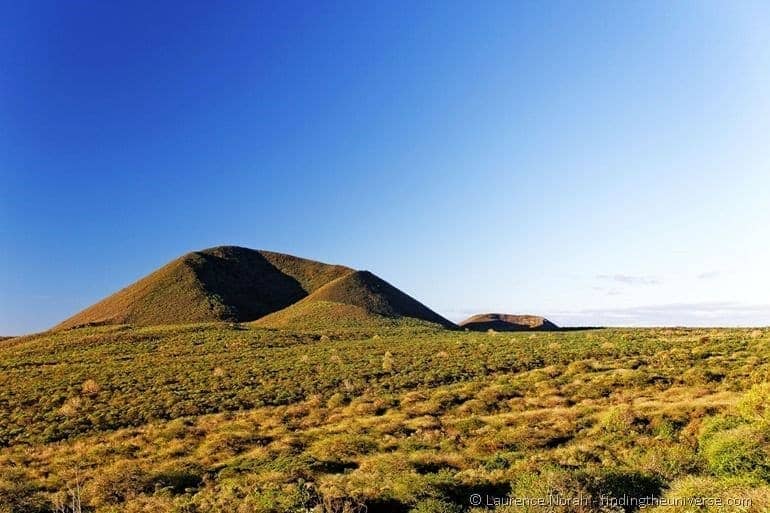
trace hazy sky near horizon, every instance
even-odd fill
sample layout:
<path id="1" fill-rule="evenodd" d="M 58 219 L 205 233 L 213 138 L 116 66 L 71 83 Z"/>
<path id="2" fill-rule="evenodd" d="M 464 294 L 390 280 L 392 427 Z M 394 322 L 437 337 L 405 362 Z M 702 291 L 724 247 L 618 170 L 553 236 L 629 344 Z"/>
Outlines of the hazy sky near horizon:
<path id="1" fill-rule="evenodd" d="M 770 325 L 770 6 L 765 2 L 344 2 L 325 5 L 321 2 L 0 2 L 0 335 L 43 330 L 187 251 L 228 243 L 273 250 L 371 270 L 454 321 L 482 311 L 543 314 L 564 325 Z"/>

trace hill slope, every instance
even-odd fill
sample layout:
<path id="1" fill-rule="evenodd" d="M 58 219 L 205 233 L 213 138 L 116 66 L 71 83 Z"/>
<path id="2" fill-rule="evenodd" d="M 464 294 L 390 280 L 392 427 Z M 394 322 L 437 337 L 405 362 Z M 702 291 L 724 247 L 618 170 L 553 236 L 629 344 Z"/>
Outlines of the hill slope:
<path id="1" fill-rule="evenodd" d="M 124 324 L 150 325 L 229 320 L 238 321 L 251 321 L 296 302 L 331 281 L 351 272 L 351 268 L 326 264 L 289 255 L 232 246 L 223 246 L 187 254 L 59 324 L 53 329 L 62 329 L 91 324 Z"/>
<path id="2" fill-rule="evenodd" d="M 531 315 L 519 315 L 492 313 L 481 314 L 475 315 L 459 323 L 460 327 L 473 331 L 486 331 L 490 329 L 497 331 L 548 331 L 559 330 L 558 326 L 547 319 L 543 317 Z"/>
<path id="3" fill-rule="evenodd" d="M 299 329 L 304 329 L 335 324 L 340 326 L 365 324 L 374 325 L 386 325 L 402 321 L 424 321 L 451 328 L 456 327 L 452 322 L 442 317 L 410 296 L 368 271 L 353 271 L 328 283 L 297 303 L 263 318 L 257 321 L 257 325 L 267 327 L 289 327 Z"/>

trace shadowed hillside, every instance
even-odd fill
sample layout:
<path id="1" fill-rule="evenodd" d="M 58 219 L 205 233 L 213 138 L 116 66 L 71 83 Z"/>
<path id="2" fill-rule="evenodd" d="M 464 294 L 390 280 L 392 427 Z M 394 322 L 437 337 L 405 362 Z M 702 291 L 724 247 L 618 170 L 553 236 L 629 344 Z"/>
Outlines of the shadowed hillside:
<path id="1" fill-rule="evenodd" d="M 261 326 L 309 329 L 324 327 L 385 327 L 412 321 L 432 323 L 447 327 L 456 326 L 406 294 L 367 271 L 355 271 L 347 267 L 327 264 L 283 254 L 231 246 L 223 246 L 187 254 L 61 323 L 54 329 L 67 329 L 81 326 L 116 324 L 155 325 L 218 321 L 258 321 Z"/>
<path id="2" fill-rule="evenodd" d="M 473 331 L 486 331 L 491 329 L 497 331 L 550 331 L 559 330 L 558 326 L 547 319 L 543 317 L 531 315 L 517 315 L 493 313 L 475 315 L 458 324 L 461 327 Z"/>
<path id="3" fill-rule="evenodd" d="M 301 299 L 330 281 L 352 271 L 347 267 L 327 264 L 283 254 L 231 246 L 223 246 L 187 254 L 61 323 L 54 329 L 65 329 L 83 325 L 120 324 L 153 325 L 225 320 L 250 321 L 283 308 Z"/>
<path id="4" fill-rule="evenodd" d="M 304 329 L 327 325 L 332 321 L 339 326 L 357 324 L 386 325 L 405 320 L 425 321 L 451 328 L 456 327 L 452 322 L 442 317 L 419 302 L 368 271 L 354 271 L 328 283 L 297 303 L 257 321 L 258 325 L 268 327 L 288 327 Z"/>

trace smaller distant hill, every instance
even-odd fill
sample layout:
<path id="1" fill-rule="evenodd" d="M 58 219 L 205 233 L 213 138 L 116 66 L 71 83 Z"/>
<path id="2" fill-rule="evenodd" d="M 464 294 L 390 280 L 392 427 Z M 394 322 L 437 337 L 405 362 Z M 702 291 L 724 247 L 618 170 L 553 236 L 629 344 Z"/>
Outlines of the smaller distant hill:
<path id="1" fill-rule="evenodd" d="M 494 313 L 484 313 L 475 315 L 459 323 L 459 327 L 474 331 L 486 331 L 491 329 L 497 331 L 550 331 L 559 330 L 558 326 L 544 317 L 531 315 L 518 315 Z"/>
<path id="2" fill-rule="evenodd" d="M 370 272 L 366 271 L 354 271 L 324 285 L 300 301 L 284 309 L 261 318 L 254 324 L 266 327 L 304 329 L 312 329 L 324 326 L 383 326 L 411 322 L 426 322 L 457 329 L 455 325 L 416 300 Z"/>

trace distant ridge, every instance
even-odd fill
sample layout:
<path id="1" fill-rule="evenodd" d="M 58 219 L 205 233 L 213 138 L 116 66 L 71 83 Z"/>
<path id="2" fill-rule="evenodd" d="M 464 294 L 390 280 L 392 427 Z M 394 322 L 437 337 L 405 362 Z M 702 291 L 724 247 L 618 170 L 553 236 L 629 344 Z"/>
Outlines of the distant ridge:
<path id="1" fill-rule="evenodd" d="M 497 331 L 550 331 L 559 330 L 558 326 L 547 319 L 543 317 L 531 315 L 518 315 L 494 313 L 476 314 L 458 324 L 460 327 L 473 331 L 486 331 L 491 329 Z"/>
<path id="2" fill-rule="evenodd" d="M 349 323 L 352 319 L 356 323 L 374 324 L 391 323 L 404 319 L 414 319 L 436 324 L 449 328 L 457 328 L 455 324 L 441 316 L 416 300 L 370 272 L 366 271 L 354 271 L 328 283 L 297 303 L 261 319 L 256 324 L 264 326 L 306 328 L 327 324 L 337 318 L 337 323 Z"/>
<path id="3" fill-rule="evenodd" d="M 169 263 L 152 273 L 57 325 L 54 329 L 65 329 L 93 325 L 118 324 L 154 325 L 220 321 L 246 322 L 260 320 L 258 324 L 270 326 L 312 327 L 327 318 L 340 325 L 372 324 L 390 324 L 401 319 L 413 319 L 452 328 L 456 326 L 417 301 L 371 273 L 279 253 L 232 246 L 221 246 L 187 254 Z"/>

